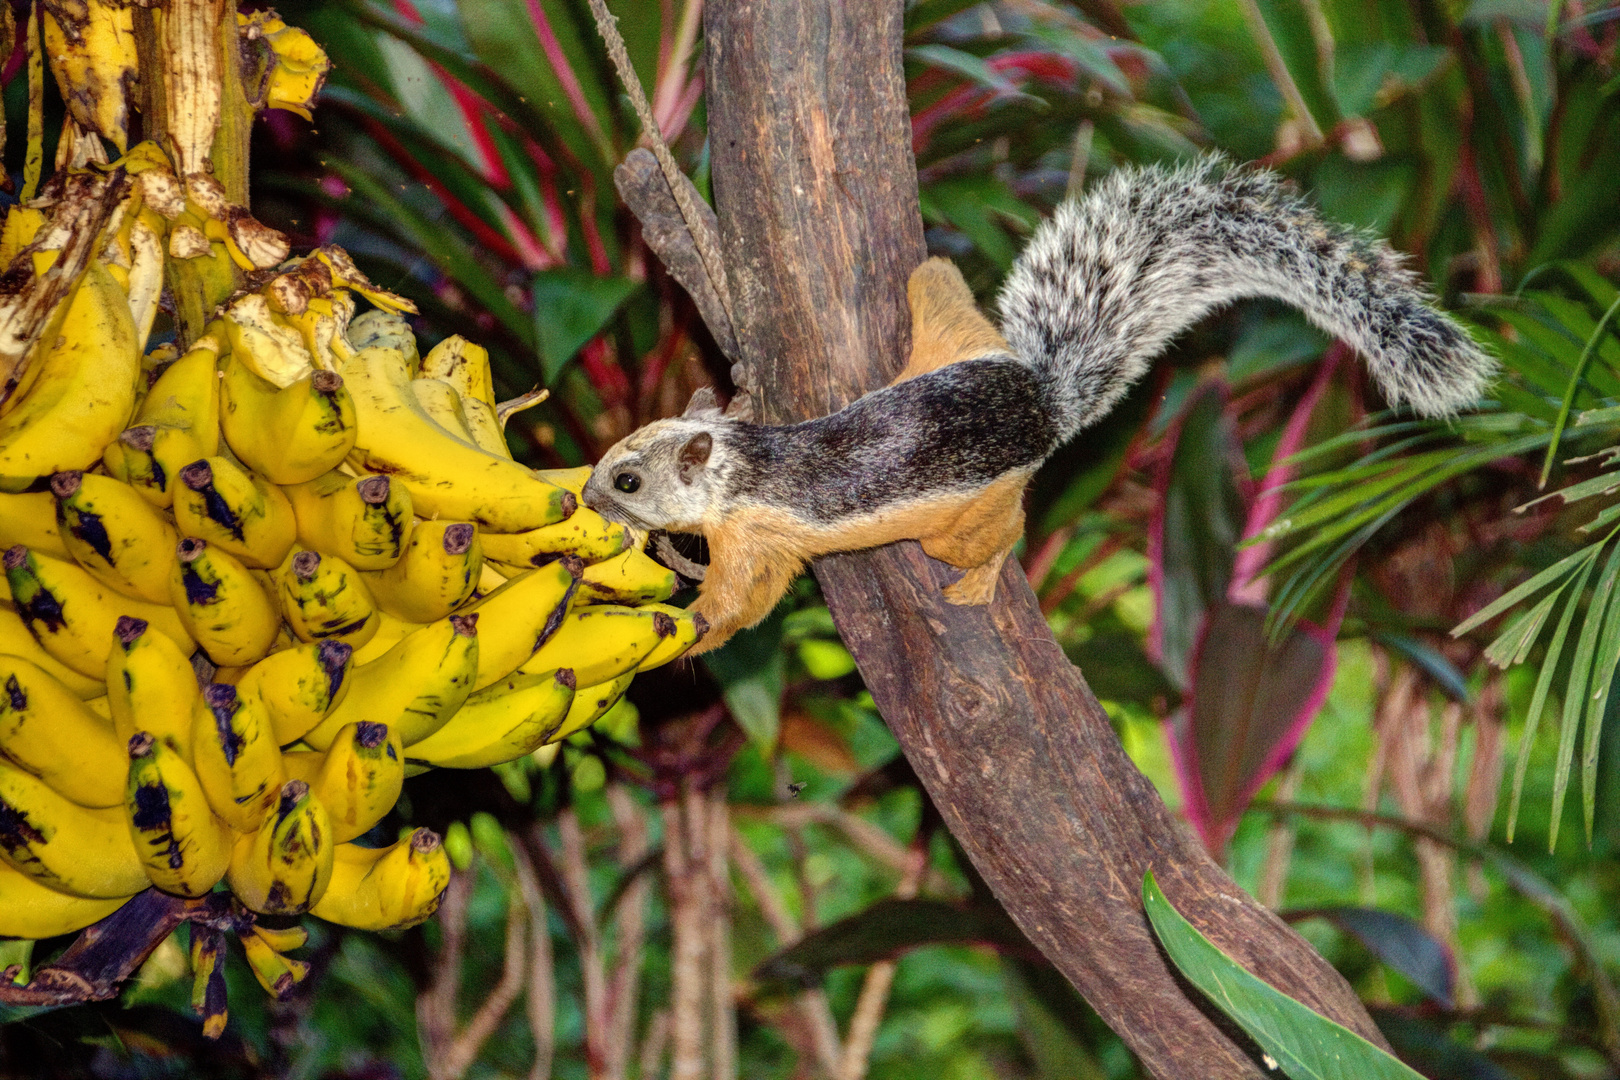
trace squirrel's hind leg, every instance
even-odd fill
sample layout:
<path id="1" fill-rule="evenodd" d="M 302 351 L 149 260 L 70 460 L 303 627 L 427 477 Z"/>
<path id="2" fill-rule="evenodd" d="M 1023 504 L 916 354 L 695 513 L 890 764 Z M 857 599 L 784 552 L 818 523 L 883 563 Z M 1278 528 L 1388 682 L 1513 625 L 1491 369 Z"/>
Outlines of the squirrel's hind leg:
<path id="1" fill-rule="evenodd" d="M 911 314 L 911 349 L 906 366 L 894 381 L 898 383 L 956 362 L 1008 351 L 1008 346 L 998 330 L 981 311 L 960 272 L 950 261 L 942 258 L 930 258 L 914 270 L 908 282 L 908 298 Z"/>
<path id="2" fill-rule="evenodd" d="M 942 590 L 947 602 L 962 605 L 983 605 L 992 600 L 1002 564 L 1023 533 L 1024 519 L 1022 496 L 1031 472 L 1020 471 L 1006 475 L 989 486 L 941 528 L 929 535 L 919 538 L 924 551 L 932 557 L 966 569 L 961 579 Z"/>

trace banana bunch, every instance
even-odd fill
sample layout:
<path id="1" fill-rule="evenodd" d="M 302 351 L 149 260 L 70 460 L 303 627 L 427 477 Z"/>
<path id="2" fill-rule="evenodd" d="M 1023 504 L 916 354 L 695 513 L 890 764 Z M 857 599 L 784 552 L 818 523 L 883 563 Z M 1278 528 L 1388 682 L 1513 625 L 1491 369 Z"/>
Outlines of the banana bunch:
<path id="1" fill-rule="evenodd" d="M 404 317 L 409 302 L 375 288 L 335 246 L 286 263 L 225 303 L 195 341 L 145 348 L 177 231 L 198 213 L 195 176 L 182 185 L 157 147 L 142 143 L 110 167 L 127 181 L 90 187 L 115 201 L 101 217 L 62 219 L 58 204 L 13 207 L 0 229 L 0 259 L 37 280 L 83 256 L 34 342 L 14 367 L 0 416 L 0 936 L 46 937 L 85 927 L 149 886 L 185 898 L 227 888 L 249 913 L 314 916 L 369 930 L 410 926 L 432 915 L 451 869 L 438 836 L 418 829 L 383 847 L 371 839 L 398 800 L 405 777 L 433 768 L 478 769 L 528 757 L 549 761 L 558 743 L 611 711 L 637 672 L 677 659 L 704 633 L 702 620 L 666 603 L 677 578 L 641 551 L 638 537 L 579 504 L 588 469 L 534 472 L 511 458 L 504 424 L 545 394 L 497 402 L 486 350 L 454 337 L 421 356 Z M 283 994 L 304 976 L 299 934 L 248 922 L 238 927 L 252 970 L 270 993 Z M 223 1009 L 218 942 L 201 932 L 194 943 L 199 1003 Z M 268 15 L 242 21 L 284 45 L 295 60 L 301 41 Z M 291 94 L 319 74 L 289 66 L 270 95 Z M 116 109 L 86 98 L 96 130 L 119 130 Z M 72 235 L 79 220 L 100 221 L 94 237 Z"/>

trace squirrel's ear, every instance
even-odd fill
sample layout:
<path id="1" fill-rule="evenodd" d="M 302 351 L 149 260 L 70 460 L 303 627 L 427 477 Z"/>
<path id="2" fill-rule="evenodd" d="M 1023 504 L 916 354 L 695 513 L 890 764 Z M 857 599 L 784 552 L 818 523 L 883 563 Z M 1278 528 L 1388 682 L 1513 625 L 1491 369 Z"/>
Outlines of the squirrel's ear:
<path id="1" fill-rule="evenodd" d="M 707 419 L 718 418 L 723 414 L 715 390 L 711 385 L 700 388 L 694 392 L 682 415 L 685 419 Z"/>
<path id="2" fill-rule="evenodd" d="M 696 472 L 706 465 L 712 449 L 712 436 L 707 432 L 701 432 L 692 437 L 681 449 L 678 456 L 678 471 L 682 483 L 691 484 Z"/>

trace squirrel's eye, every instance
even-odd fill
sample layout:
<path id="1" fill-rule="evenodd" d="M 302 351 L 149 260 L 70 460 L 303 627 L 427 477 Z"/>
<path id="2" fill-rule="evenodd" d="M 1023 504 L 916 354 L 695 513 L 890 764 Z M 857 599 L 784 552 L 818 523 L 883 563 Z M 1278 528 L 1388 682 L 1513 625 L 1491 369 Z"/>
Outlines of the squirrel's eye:
<path id="1" fill-rule="evenodd" d="M 641 480 L 633 473 L 625 472 L 617 475 L 614 480 L 614 487 L 622 493 L 634 493 L 640 488 Z"/>

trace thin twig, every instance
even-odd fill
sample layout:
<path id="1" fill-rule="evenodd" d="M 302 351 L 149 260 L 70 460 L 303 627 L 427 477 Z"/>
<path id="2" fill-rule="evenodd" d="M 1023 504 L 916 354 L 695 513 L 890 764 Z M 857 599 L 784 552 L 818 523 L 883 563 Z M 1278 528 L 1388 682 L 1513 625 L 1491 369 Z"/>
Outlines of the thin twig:
<path id="1" fill-rule="evenodd" d="M 659 1075 L 660 1069 L 668 1043 L 670 1030 L 670 1012 L 664 1008 L 655 1012 L 649 1021 L 647 1032 L 642 1044 L 638 1062 L 640 1080 L 654 1080 Z"/>
<path id="2" fill-rule="evenodd" d="M 545 899 L 527 849 L 515 835 L 510 840 L 516 878 L 529 919 L 529 977 L 527 989 L 526 1013 L 536 1052 L 529 1073 L 529 1080 L 546 1080 L 550 1077 L 555 1045 L 556 994 L 554 965 Z"/>
<path id="3" fill-rule="evenodd" d="M 1324 140 L 1323 134 L 1307 105 L 1255 0 L 1237 0 L 1255 40 L 1259 47 L 1268 70 L 1311 146 L 1320 146 Z"/>
<path id="4" fill-rule="evenodd" d="M 646 98 L 639 79 L 632 66 L 617 26 L 617 17 L 609 11 L 604 0 L 589 0 L 590 8 L 613 63 L 652 150 L 656 155 L 696 246 L 712 285 L 733 325 L 735 321 L 725 269 L 714 235 L 707 231 L 694 203 L 694 193 L 667 146 Z"/>
<path id="5" fill-rule="evenodd" d="M 871 1053 L 877 1031 L 887 1004 L 896 969 L 896 961 L 886 960 L 873 964 L 867 971 L 851 1022 L 836 1075 L 839 1080 L 863 1080 L 869 1066 Z M 919 831 L 918 839 L 910 852 L 912 860 L 895 891 L 896 898 L 907 900 L 915 897 L 927 866 L 927 831 Z"/>
<path id="6" fill-rule="evenodd" d="M 576 943 L 580 956 L 584 997 L 585 1051 L 587 1066 L 592 1076 L 599 1076 L 605 1066 L 608 1019 L 606 1004 L 606 981 L 589 886 L 585 844 L 576 811 L 569 807 L 558 814 L 557 823 L 562 849 L 560 870 L 576 920 L 580 928 Z"/>
<path id="7" fill-rule="evenodd" d="M 471 889 L 471 873 L 453 872 L 437 913 L 441 939 L 441 945 L 429 985 L 417 998 L 418 1035 L 426 1067 L 432 1076 L 439 1075 L 438 1064 L 454 1037 L 456 1004 L 465 939 L 467 907 Z"/>
<path id="8" fill-rule="evenodd" d="M 672 801 L 660 804 L 664 828 L 664 861 L 669 894 L 673 942 L 671 965 L 671 1080 L 699 1080 L 703 1073 L 703 962 L 704 945 L 702 873 L 694 873 L 680 804 Z"/>
<path id="9" fill-rule="evenodd" d="M 505 952 L 502 971 L 499 981 L 465 1027 L 455 1038 L 441 1059 L 435 1075 L 449 1080 L 459 1080 L 476 1059 L 478 1052 L 498 1027 L 524 987 L 527 955 L 525 928 L 527 912 L 519 894 L 509 893 Z"/>
<path id="10" fill-rule="evenodd" d="M 716 786 L 707 801 L 706 821 L 698 824 L 707 831 L 709 895 L 712 902 L 707 922 L 711 932 L 709 947 L 710 965 L 712 1072 L 713 1080 L 736 1080 L 737 1068 L 735 1003 L 732 986 L 731 951 L 732 899 L 727 861 L 729 826 L 727 795 L 724 786 Z"/>
<path id="11" fill-rule="evenodd" d="M 736 829 L 732 826 L 729 831 L 731 861 L 740 872 L 763 916 L 777 938 L 779 949 L 785 949 L 801 939 L 799 924 L 770 882 L 763 864 Z M 816 989 L 802 992 L 795 1001 L 811 1037 L 813 1051 L 823 1075 L 836 1076 L 840 1051 L 837 1029 L 824 991 Z"/>
<path id="12" fill-rule="evenodd" d="M 608 985 L 608 1035 L 606 1045 L 606 1075 L 612 1080 L 624 1078 L 635 1044 L 639 979 L 643 958 L 646 901 L 650 888 L 650 875 L 638 873 L 625 890 L 612 912 L 617 931 L 613 972 Z M 627 873 L 646 859 L 649 848 L 646 826 L 642 811 L 622 784 L 612 783 L 606 787 L 605 794 L 620 837 L 618 859 L 621 870 Z"/>
<path id="13" fill-rule="evenodd" d="M 836 828 L 856 847 L 887 868 L 903 874 L 912 863 L 908 850 L 883 828 L 835 804 L 809 803 L 788 803 L 771 807 L 763 813 L 766 819 L 785 828 L 796 829 L 811 823 Z M 923 884 L 929 893 L 950 894 L 954 887 L 939 870 L 930 868 Z"/>

